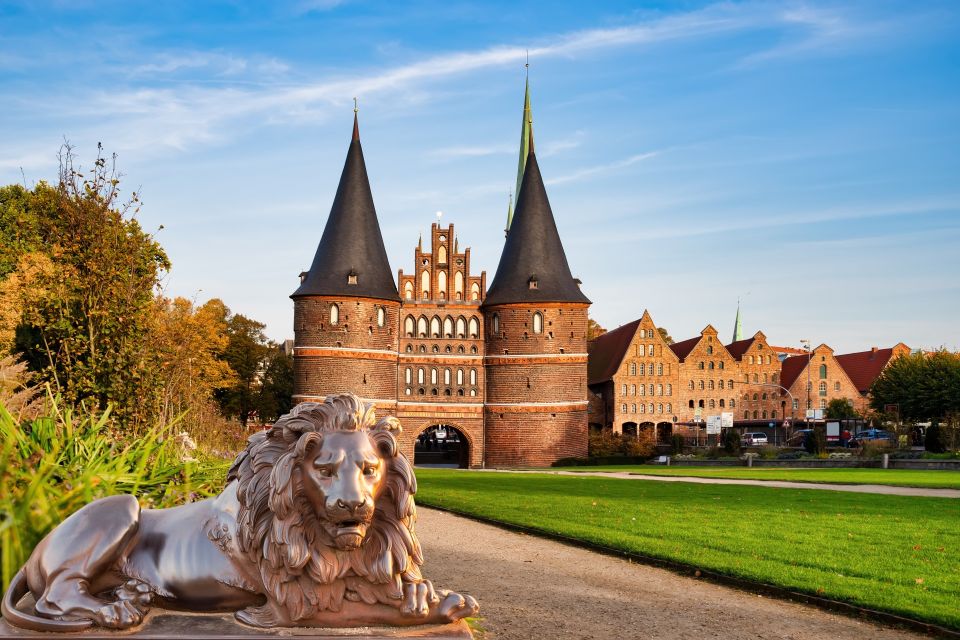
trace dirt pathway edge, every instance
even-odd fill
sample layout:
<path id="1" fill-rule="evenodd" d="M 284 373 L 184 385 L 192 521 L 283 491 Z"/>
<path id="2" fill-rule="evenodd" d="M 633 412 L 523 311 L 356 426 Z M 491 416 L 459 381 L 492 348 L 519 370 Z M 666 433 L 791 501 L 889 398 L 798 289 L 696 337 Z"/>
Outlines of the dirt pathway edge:
<path id="1" fill-rule="evenodd" d="M 850 617 L 918 631 L 934 637 L 960 640 L 960 630 L 954 630 L 931 623 L 888 612 L 863 607 L 846 602 L 834 600 L 777 586 L 720 573 L 685 563 L 622 550 L 539 529 L 497 520 L 435 505 L 423 500 L 418 500 L 417 505 L 506 530 L 538 537 L 603 554 L 671 571 L 685 577 L 698 578 L 712 583 L 734 588 L 751 593 L 771 596 L 782 600 L 802 602 L 830 612 L 839 613 Z"/>

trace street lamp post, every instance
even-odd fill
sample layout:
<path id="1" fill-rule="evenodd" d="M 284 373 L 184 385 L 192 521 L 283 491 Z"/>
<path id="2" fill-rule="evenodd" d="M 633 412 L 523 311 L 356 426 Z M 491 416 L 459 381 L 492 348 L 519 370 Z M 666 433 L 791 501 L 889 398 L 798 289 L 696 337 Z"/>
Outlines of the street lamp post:
<path id="1" fill-rule="evenodd" d="M 734 381 L 735 384 L 751 386 L 774 387 L 786 392 L 791 401 L 791 429 L 795 418 L 795 411 L 792 409 L 795 399 L 789 389 L 781 385 L 773 383 L 756 383 Z M 785 430 L 785 439 L 788 439 Z"/>
<path id="2" fill-rule="evenodd" d="M 806 409 L 808 411 L 812 409 L 812 399 L 811 397 L 812 387 L 810 367 L 812 354 L 810 339 L 801 339 L 800 342 L 805 345 L 808 357 L 807 374 L 807 404 Z M 806 424 L 806 417 L 805 422 Z"/>

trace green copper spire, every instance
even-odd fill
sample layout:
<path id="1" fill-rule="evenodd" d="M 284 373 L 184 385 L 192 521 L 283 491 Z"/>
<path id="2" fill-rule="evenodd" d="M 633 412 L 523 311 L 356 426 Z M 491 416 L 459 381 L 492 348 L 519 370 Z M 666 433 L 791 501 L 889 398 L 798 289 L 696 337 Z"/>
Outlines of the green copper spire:
<path id="1" fill-rule="evenodd" d="M 740 305 L 738 300 L 737 310 L 735 322 L 735 326 L 733 336 L 733 342 L 736 342 L 742 340 L 742 327 L 740 313 Z"/>
<path id="2" fill-rule="evenodd" d="M 519 199 L 519 193 L 522 182 L 528 156 L 531 136 L 532 118 L 530 103 L 529 77 L 527 77 L 525 85 L 525 92 L 522 127 L 521 132 L 520 148 L 516 186 L 514 193 L 518 201 Z M 508 233 L 512 224 L 513 214 L 512 204 L 508 210 L 508 216 L 506 230 Z M 526 64 L 528 69 L 529 63 Z"/>
<path id="3" fill-rule="evenodd" d="M 508 205 L 507 220 L 507 225 L 505 228 L 505 238 L 508 233 L 511 222 L 512 224 L 513 210 L 513 195 L 512 191 L 509 195 Z"/>

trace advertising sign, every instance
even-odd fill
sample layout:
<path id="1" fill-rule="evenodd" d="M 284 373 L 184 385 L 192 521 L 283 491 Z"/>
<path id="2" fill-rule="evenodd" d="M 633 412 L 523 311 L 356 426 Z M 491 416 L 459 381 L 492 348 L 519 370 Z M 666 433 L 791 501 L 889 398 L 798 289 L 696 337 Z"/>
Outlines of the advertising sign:
<path id="1" fill-rule="evenodd" d="M 707 435 L 720 434 L 722 421 L 720 415 L 713 415 L 707 417 L 706 424 L 706 431 Z"/>
<path id="2" fill-rule="evenodd" d="M 720 414 L 721 420 L 721 428 L 732 428 L 734 421 L 734 416 L 733 412 L 723 412 Z"/>

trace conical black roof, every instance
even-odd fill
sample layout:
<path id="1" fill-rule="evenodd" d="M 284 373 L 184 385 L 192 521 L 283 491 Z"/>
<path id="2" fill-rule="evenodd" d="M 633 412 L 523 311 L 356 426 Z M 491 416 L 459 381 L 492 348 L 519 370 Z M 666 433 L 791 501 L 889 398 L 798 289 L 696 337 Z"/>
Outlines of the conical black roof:
<path id="1" fill-rule="evenodd" d="M 355 115 L 353 136 L 333 204 L 311 267 L 302 283 L 291 297 L 309 296 L 313 295 L 367 297 L 391 300 L 400 300 L 387 257 L 376 213 L 359 138 L 358 123 Z"/>
<path id="2" fill-rule="evenodd" d="M 545 189 L 534 151 L 531 146 L 512 222 L 495 276 L 489 288 L 484 302 L 485 306 L 511 303 L 542 302 L 590 303 L 571 274 Z M 531 284 L 532 279 L 535 283 L 535 289 Z"/>

